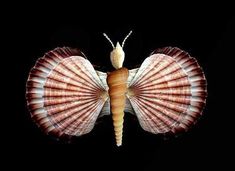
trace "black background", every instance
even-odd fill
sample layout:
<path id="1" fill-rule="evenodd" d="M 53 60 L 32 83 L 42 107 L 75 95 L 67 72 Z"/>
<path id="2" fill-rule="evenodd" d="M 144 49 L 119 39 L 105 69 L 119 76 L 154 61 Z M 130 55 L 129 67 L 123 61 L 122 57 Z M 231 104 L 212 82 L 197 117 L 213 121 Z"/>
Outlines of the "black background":
<path id="1" fill-rule="evenodd" d="M 7 65 L 3 67 L 7 76 L 6 81 L 11 91 L 7 91 L 7 110 L 2 113 L 8 118 L 3 120 L 4 130 L 3 139 L 6 159 L 11 162 L 10 166 L 21 166 L 31 168 L 59 168 L 66 167 L 66 171 L 72 168 L 78 170 L 101 169 L 105 170 L 122 169 L 158 170 L 167 169 L 180 169 L 187 170 L 191 168 L 204 169 L 204 165 L 228 167 L 230 163 L 229 154 L 233 149 L 228 145 L 232 144 L 231 124 L 233 112 L 229 112 L 229 100 L 224 95 L 229 94 L 232 87 L 231 78 L 232 69 L 229 64 L 233 57 L 234 23 L 234 17 L 229 9 L 221 7 L 195 7 L 194 4 L 179 8 L 159 4 L 147 7 L 143 6 L 137 7 L 133 6 L 127 7 L 125 3 L 119 7 L 113 4 L 108 8 L 93 5 L 87 6 L 72 4 L 63 4 L 60 8 L 46 4 L 40 6 L 36 4 L 30 7 L 19 8 L 8 21 L 9 31 L 6 45 L 11 50 L 7 51 Z M 57 140 L 43 134 L 31 120 L 25 101 L 25 86 L 29 71 L 36 61 L 40 57 L 46 52 L 60 46 L 79 47 L 93 64 L 97 65 L 98 70 L 108 71 L 112 69 L 109 57 L 111 46 L 103 36 L 103 32 L 107 33 L 114 42 L 121 41 L 131 29 L 133 33 L 127 42 L 124 49 L 126 54 L 124 65 L 130 69 L 140 65 L 147 56 L 156 48 L 167 46 L 176 46 L 188 52 L 197 59 L 204 71 L 208 82 L 208 93 L 207 104 L 202 116 L 197 124 L 187 132 L 174 137 L 170 136 L 153 135 L 143 131 L 139 125 L 137 119 L 129 114 L 125 115 L 123 146 L 118 149 L 115 145 L 111 117 L 105 117 L 100 119 L 91 133 L 70 142 Z"/>

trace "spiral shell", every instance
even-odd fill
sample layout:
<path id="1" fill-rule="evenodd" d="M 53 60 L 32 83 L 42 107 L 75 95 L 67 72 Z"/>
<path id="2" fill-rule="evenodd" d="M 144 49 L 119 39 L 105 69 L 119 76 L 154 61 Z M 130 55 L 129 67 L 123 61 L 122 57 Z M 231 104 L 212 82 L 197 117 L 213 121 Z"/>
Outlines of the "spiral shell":
<path id="1" fill-rule="evenodd" d="M 136 74 L 129 79 L 128 91 L 127 95 L 134 110 L 143 129 L 152 133 L 163 133 L 172 132 L 174 133 L 179 131 L 186 130 L 193 124 L 194 124 L 201 114 L 204 107 L 207 93 L 206 90 L 206 82 L 205 77 L 201 69 L 196 60 L 187 53 L 177 48 L 166 47 L 165 48 L 154 51 L 151 56 L 146 59 L 138 70 L 136 70 Z"/>
<path id="2" fill-rule="evenodd" d="M 114 128 L 115 135 L 116 141 L 117 146 L 123 145 L 122 144 L 123 124 L 124 120 L 124 112 L 126 100 L 127 83 L 128 75 L 128 69 L 124 68 L 120 68 L 110 73 L 107 78 L 107 82 L 109 87 L 109 93 L 111 106 L 112 116 Z"/>

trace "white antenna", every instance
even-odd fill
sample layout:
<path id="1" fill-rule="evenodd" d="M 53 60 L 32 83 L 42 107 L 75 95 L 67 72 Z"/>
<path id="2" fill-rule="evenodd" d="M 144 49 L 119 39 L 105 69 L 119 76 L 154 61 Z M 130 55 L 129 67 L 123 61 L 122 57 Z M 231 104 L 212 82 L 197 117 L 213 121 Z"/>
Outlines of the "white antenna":
<path id="1" fill-rule="evenodd" d="M 125 38 L 122 43 L 122 49 L 124 47 L 125 43 L 125 42 L 130 35 L 131 35 L 132 31 L 132 29 Z"/>
<path id="2" fill-rule="evenodd" d="M 104 33 L 103 32 L 104 37 L 110 42 L 113 48 L 115 48 L 113 43 L 108 36 Z"/>

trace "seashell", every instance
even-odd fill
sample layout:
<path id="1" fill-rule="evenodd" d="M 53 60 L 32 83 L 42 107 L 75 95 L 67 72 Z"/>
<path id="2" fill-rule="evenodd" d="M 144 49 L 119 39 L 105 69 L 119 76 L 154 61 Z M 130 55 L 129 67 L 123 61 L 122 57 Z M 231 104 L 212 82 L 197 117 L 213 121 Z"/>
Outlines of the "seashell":
<path id="1" fill-rule="evenodd" d="M 124 114 L 126 112 L 136 115 L 141 126 L 145 130 L 154 134 L 171 132 L 176 133 L 180 131 L 186 130 L 197 121 L 200 116 L 205 105 L 207 93 L 206 80 L 203 72 L 196 60 L 187 53 L 175 47 L 167 47 L 155 50 L 149 57 L 145 59 L 140 68 L 129 70 L 123 67 L 125 54 L 123 48 L 126 40 L 132 32 L 130 32 L 122 42 L 122 47 L 118 42 L 115 48 L 112 42 L 106 34 L 103 34 L 111 44 L 113 48 L 110 58 L 113 66 L 116 70 L 108 74 L 95 70 L 89 61 L 83 57 L 83 53 L 77 49 L 67 48 L 57 48 L 47 53 L 37 61 L 30 73 L 28 78 L 26 95 L 28 107 L 33 119 L 44 132 L 58 136 L 79 136 L 90 132 L 93 128 L 98 117 L 112 114 L 116 144 L 118 146 L 122 145 Z"/>
<path id="2" fill-rule="evenodd" d="M 26 95 L 29 109 L 32 117 L 36 122 L 45 132 L 54 134 L 58 136 L 67 135 L 79 136 L 90 132 L 94 126 L 96 120 L 108 98 L 107 91 L 108 87 L 100 79 L 90 62 L 84 58 L 82 53 L 78 50 L 65 47 L 63 48 L 58 48 L 45 54 L 44 56 L 37 61 L 34 67 L 31 71 L 27 83 L 27 90 Z M 107 75 L 105 73 L 99 72 L 106 79 Z"/>
<path id="3" fill-rule="evenodd" d="M 124 120 L 124 112 L 126 99 L 127 85 L 128 73 L 128 69 L 124 68 L 120 68 L 108 74 L 107 81 L 109 88 L 109 93 L 111 105 L 112 116 L 114 128 L 115 135 L 116 141 L 117 146 L 121 146 L 122 144 L 123 124 Z"/>
<path id="4" fill-rule="evenodd" d="M 205 105 L 205 99 L 207 95 L 205 77 L 202 70 L 195 59 L 193 58 L 187 53 L 177 48 L 166 47 L 155 51 L 144 61 L 139 69 L 133 70 L 137 73 L 129 79 L 128 80 L 128 92 L 127 96 L 140 123 L 143 129 L 154 134 L 172 132 L 174 133 L 183 130 L 187 130 L 199 117 Z"/>

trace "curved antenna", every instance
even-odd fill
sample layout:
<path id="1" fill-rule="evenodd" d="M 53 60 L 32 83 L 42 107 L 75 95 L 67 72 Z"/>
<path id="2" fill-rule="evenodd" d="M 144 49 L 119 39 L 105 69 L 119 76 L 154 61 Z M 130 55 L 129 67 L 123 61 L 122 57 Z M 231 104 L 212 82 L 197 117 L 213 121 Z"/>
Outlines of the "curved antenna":
<path id="1" fill-rule="evenodd" d="M 108 38 L 107 34 L 103 33 L 104 37 L 108 40 L 113 48 L 115 48 L 113 43 L 109 37 Z"/>
<path id="2" fill-rule="evenodd" d="M 124 47 L 125 43 L 125 42 L 130 35 L 132 34 L 132 29 L 124 39 L 122 43 L 122 49 Z"/>

